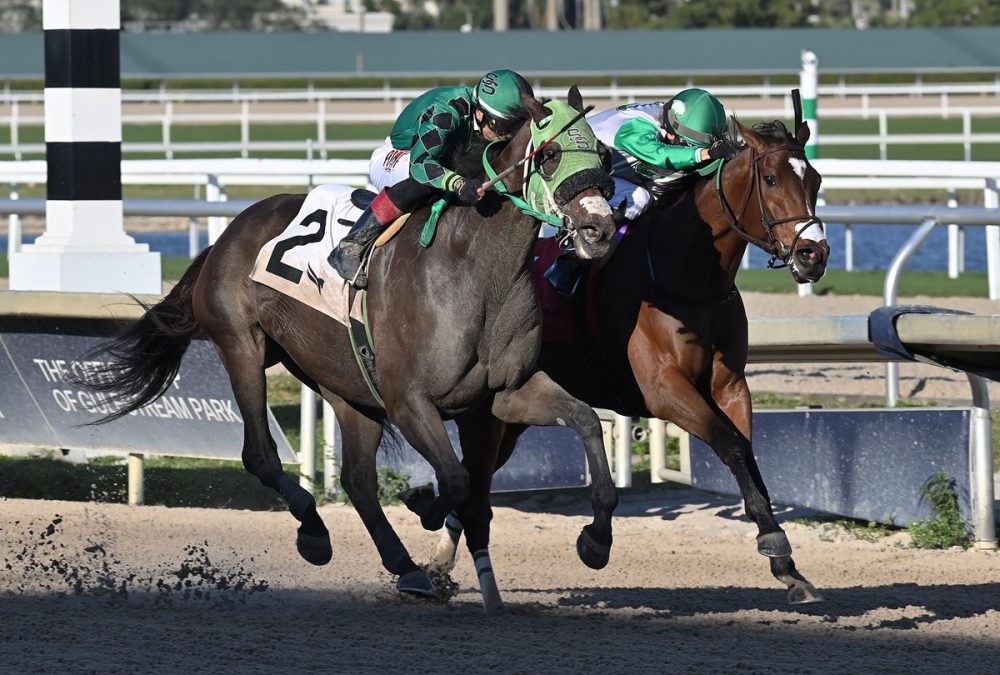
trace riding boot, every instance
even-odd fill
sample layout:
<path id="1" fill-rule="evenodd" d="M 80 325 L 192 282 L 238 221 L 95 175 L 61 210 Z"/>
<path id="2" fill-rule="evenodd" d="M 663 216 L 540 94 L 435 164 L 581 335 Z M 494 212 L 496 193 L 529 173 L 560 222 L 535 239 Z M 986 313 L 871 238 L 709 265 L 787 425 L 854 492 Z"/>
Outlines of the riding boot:
<path id="1" fill-rule="evenodd" d="M 389 198 L 384 188 L 358 218 L 347 235 L 342 239 L 329 255 L 328 262 L 338 273 L 343 278 L 348 281 L 352 281 L 356 288 L 365 288 L 367 284 L 367 277 L 364 270 L 359 269 L 365 249 L 402 213 Z"/>
<path id="2" fill-rule="evenodd" d="M 561 253 L 543 276 L 548 282 L 560 295 L 575 300 L 582 300 L 581 293 L 583 287 L 582 281 L 588 267 L 587 261 L 579 259 L 573 250 Z"/>

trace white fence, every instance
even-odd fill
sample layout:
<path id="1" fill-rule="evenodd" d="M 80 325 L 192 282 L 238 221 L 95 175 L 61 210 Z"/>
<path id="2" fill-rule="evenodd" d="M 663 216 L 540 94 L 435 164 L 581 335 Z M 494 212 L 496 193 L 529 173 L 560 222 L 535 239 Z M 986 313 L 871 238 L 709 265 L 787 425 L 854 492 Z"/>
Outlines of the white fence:
<path id="1" fill-rule="evenodd" d="M 339 123 L 381 122 L 389 125 L 408 102 L 423 92 L 416 88 L 386 88 L 380 89 L 318 91 L 167 91 L 123 93 L 123 123 L 127 125 L 154 125 L 160 128 L 158 141 L 128 141 L 122 145 L 125 153 L 149 153 L 171 158 L 180 153 L 229 153 L 243 157 L 265 152 L 281 152 L 326 159 L 333 152 L 372 150 L 382 139 L 332 140 L 327 137 L 327 125 Z M 887 157 L 889 145 L 962 145 L 965 159 L 970 160 L 974 145 L 1000 144 L 1000 133 L 972 130 L 974 117 L 1000 118 L 1000 79 L 992 83 L 924 85 L 836 85 L 820 87 L 819 118 L 874 119 L 878 121 L 878 133 L 832 134 L 821 127 L 821 145 L 877 146 L 881 160 Z M 788 86 L 764 85 L 706 85 L 743 119 L 778 117 L 792 119 L 793 110 Z M 10 143 L 0 145 L 0 152 L 18 157 L 44 153 L 44 144 L 21 141 L 23 128 L 43 126 L 42 92 L 6 92 L 0 98 L 0 125 L 9 128 Z M 608 104 L 669 98 L 677 89 L 670 87 L 607 87 L 583 87 L 585 99 Z M 234 125 L 240 128 L 239 141 L 181 142 L 174 139 L 178 127 L 195 124 Z M 890 120 L 916 117 L 962 120 L 962 130 L 928 134 L 889 133 Z M 269 124 L 304 124 L 314 128 L 313 137 L 296 140 L 254 140 L 250 128 Z M 537 94 L 556 98 L 565 94 L 563 88 L 542 87 Z"/>

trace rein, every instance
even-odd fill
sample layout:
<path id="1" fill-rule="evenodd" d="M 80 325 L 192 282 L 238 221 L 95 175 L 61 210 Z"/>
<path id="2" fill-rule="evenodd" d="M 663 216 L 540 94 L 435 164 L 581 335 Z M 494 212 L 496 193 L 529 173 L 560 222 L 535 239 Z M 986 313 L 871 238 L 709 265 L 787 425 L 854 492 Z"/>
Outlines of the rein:
<path id="1" fill-rule="evenodd" d="M 482 156 L 483 166 L 494 189 L 520 209 L 522 213 L 560 229 L 565 225 L 562 217 L 538 211 L 522 198 L 509 191 L 501 179 L 504 173 L 498 174 L 492 166 L 488 158 L 489 151 L 492 146 L 503 141 L 492 141 L 485 149 Z M 517 163 L 506 172 L 516 167 Z M 525 185 L 527 181 L 527 174 L 524 180 Z M 526 187 L 521 187 L 523 193 Z"/>
<path id="2" fill-rule="evenodd" d="M 788 265 L 788 261 L 802 232 L 814 223 L 823 226 L 823 221 L 815 215 L 808 214 L 792 216 L 779 219 L 772 218 L 764 202 L 762 180 L 758 162 L 769 155 L 783 151 L 793 152 L 800 149 L 790 145 L 783 145 L 759 154 L 751 146 L 751 176 L 746 193 L 742 199 L 738 217 L 734 212 L 725 197 L 722 187 L 722 174 L 725 162 L 721 162 L 716 172 L 715 185 L 720 206 L 728 221 L 730 228 L 746 241 L 759 247 L 771 256 L 767 264 L 769 268 L 777 269 Z M 749 234 L 741 224 L 755 187 L 757 192 L 758 203 L 761 214 L 761 223 L 767 236 L 766 241 Z M 803 226 L 797 229 L 790 245 L 786 246 L 773 232 L 774 226 L 793 221 L 803 222 Z"/>

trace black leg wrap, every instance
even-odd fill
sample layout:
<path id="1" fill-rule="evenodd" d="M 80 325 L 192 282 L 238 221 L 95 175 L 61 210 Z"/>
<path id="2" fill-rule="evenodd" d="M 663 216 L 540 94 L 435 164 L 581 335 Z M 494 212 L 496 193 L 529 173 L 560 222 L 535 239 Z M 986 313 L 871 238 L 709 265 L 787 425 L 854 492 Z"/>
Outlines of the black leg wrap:
<path id="1" fill-rule="evenodd" d="M 757 537 L 758 551 L 760 554 L 770 558 L 789 557 L 792 553 L 792 549 L 785 533 L 781 530 L 774 532 L 760 535 Z"/>

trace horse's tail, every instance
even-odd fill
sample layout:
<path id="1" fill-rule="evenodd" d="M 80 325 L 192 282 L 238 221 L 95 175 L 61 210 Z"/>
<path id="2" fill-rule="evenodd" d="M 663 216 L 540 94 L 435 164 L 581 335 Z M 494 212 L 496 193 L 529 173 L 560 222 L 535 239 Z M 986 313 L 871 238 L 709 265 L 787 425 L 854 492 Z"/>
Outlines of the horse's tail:
<path id="1" fill-rule="evenodd" d="M 116 420 L 137 410 L 160 397 L 171 385 L 179 371 L 182 359 L 198 326 L 194 318 L 192 302 L 193 289 L 211 247 L 200 253 L 184 273 L 179 281 L 161 301 L 151 306 L 133 297 L 147 311 L 116 338 L 99 345 L 82 358 L 89 363 L 76 378 L 77 383 L 101 395 L 115 411 L 89 424 L 102 424 Z"/>

